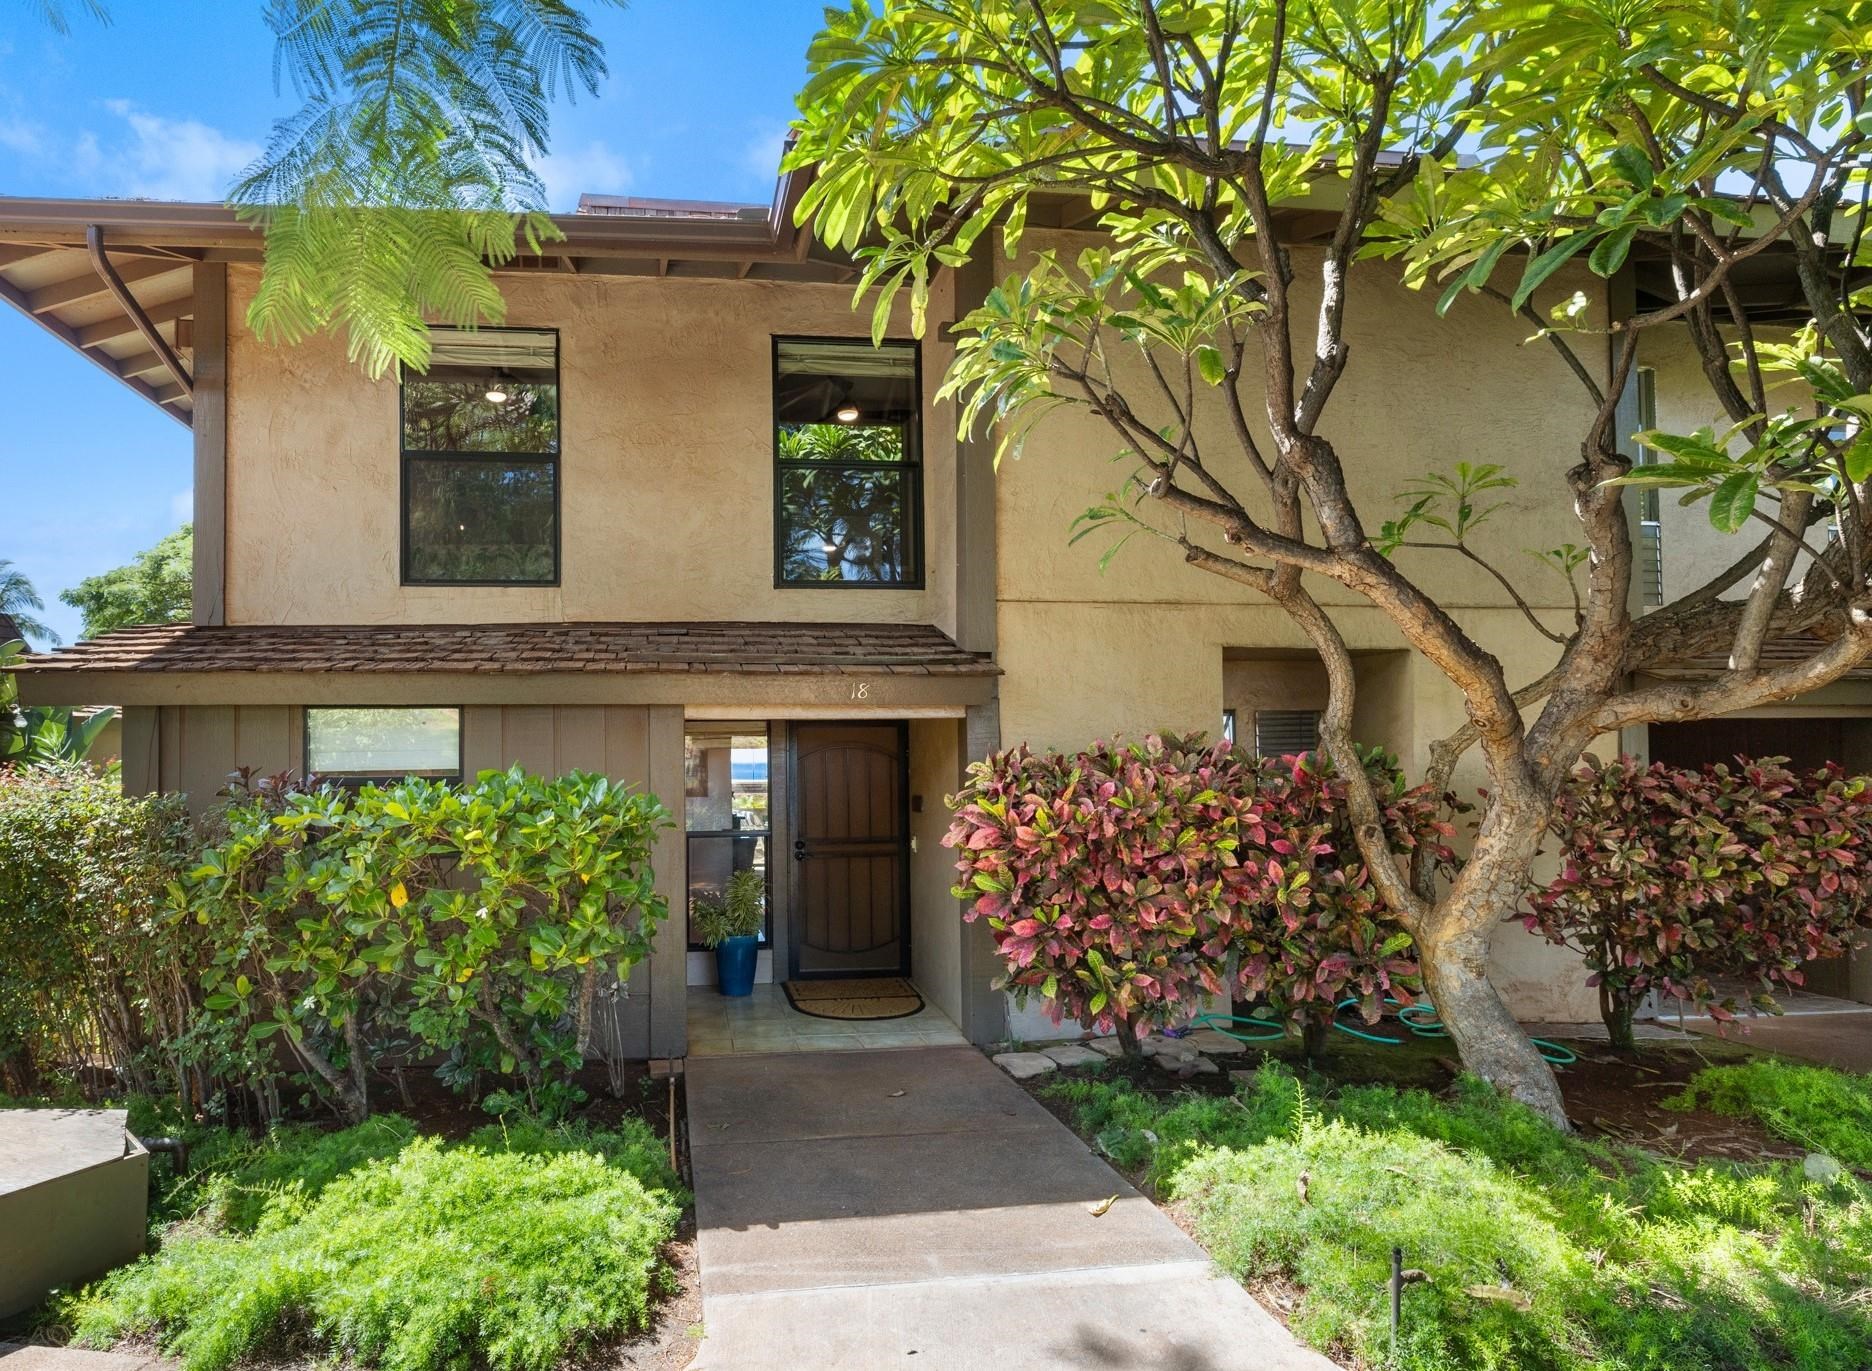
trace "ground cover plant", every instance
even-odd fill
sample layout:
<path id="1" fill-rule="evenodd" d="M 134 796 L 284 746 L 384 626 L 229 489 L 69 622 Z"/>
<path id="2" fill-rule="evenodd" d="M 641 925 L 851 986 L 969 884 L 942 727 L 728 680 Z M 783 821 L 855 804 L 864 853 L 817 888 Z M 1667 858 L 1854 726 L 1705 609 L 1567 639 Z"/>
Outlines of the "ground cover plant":
<path id="1" fill-rule="evenodd" d="M 1444 1096 L 1381 1086 L 1333 1088 L 1267 1063 L 1233 1096 L 1148 1094 L 1119 1081 L 1072 1079 L 1050 1089 L 1088 1139 L 1183 1210 L 1199 1239 L 1228 1271 L 1251 1286 L 1291 1294 L 1291 1325 L 1302 1339 L 1357 1367 L 1658 1371 L 1700 1368 L 1861 1368 L 1872 1339 L 1872 1315 L 1862 1295 L 1872 1278 L 1872 1188 L 1848 1175 L 1826 1184 L 1805 1178 L 1800 1163 L 1690 1165 L 1565 1133 L 1469 1077 Z M 1407 1286 L 1395 1358 L 1389 1341 L 1387 1280 L 1392 1245 L 1421 1277 Z"/>
<path id="2" fill-rule="evenodd" d="M 198 1133 L 191 1174 L 164 1187 L 157 1210 L 169 1217 L 156 1252 L 68 1299 L 60 1313 L 81 1345 L 108 1346 L 130 1337 L 151 1337 L 193 1371 L 217 1371 L 262 1353 L 316 1353 L 394 1371 L 483 1366 L 499 1371 L 540 1371 L 609 1337 L 641 1329 L 669 1279 L 661 1253 L 688 1198 L 665 1163 L 664 1143 L 639 1119 L 602 1130 L 528 1120 L 484 1127 L 457 1145 L 422 1136 L 405 1119 L 388 1114 L 333 1133 L 288 1124 L 258 1139 L 217 1131 Z"/>
<path id="3" fill-rule="evenodd" d="M 1722 1114 L 1754 1119 L 1775 1135 L 1809 1151 L 1824 1153 L 1846 1166 L 1872 1173 L 1872 1078 L 1763 1056 L 1739 1063 L 1712 1065 L 1701 1070 L 1681 1093 L 1664 1102 L 1667 1107 L 1706 1108 Z"/>

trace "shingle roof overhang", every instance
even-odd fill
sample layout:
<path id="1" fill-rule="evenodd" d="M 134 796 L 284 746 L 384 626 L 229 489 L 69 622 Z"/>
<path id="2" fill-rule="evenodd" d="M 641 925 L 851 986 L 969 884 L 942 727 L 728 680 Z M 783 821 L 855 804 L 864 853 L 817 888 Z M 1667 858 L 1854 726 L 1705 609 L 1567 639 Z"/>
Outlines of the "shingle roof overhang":
<path id="1" fill-rule="evenodd" d="M 21 697 L 29 703 L 201 704 L 458 702 L 463 703 L 633 703 L 715 704 L 784 697 L 812 704 L 878 707 L 966 706 L 990 699 L 998 669 L 987 655 L 965 651 L 932 625 L 698 622 L 314 626 L 248 625 L 225 626 L 169 625 L 121 629 L 59 651 L 29 655 L 18 667 Z"/>

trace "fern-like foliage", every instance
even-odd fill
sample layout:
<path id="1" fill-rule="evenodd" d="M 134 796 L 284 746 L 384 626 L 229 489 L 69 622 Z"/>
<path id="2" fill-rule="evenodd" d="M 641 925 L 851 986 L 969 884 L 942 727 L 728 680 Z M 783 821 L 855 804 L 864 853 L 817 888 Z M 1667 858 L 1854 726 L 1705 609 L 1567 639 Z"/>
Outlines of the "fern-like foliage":
<path id="1" fill-rule="evenodd" d="M 267 151 L 230 193 L 233 204 L 266 231 L 266 268 L 247 320 L 261 338 L 290 343 L 327 329 L 344 329 L 351 359 L 375 378 L 396 364 L 425 369 L 429 355 L 426 320 L 469 325 L 501 322 L 505 309 L 490 269 L 559 236 L 544 208 L 544 189 L 529 163 L 548 148 L 550 102 L 560 94 L 594 93 L 607 70 L 601 46 L 572 0 L 268 0 L 265 17 L 276 38 L 275 85 L 289 84 L 305 103 L 295 114 L 276 123 Z"/>

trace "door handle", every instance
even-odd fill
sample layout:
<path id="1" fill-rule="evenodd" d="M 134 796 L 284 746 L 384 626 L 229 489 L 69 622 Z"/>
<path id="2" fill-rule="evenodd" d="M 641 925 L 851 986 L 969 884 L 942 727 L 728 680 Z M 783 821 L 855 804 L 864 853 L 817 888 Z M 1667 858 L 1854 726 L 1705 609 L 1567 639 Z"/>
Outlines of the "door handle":
<path id="1" fill-rule="evenodd" d="M 792 846 L 793 856 L 795 860 L 804 860 L 807 855 L 807 845 L 804 839 L 796 839 Z"/>

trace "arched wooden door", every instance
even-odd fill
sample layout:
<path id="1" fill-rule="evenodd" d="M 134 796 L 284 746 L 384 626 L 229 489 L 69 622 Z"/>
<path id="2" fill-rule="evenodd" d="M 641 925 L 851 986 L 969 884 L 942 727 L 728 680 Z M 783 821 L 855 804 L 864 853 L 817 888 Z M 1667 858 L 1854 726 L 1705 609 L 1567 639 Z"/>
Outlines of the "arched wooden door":
<path id="1" fill-rule="evenodd" d="M 908 827 L 906 789 L 906 729 L 901 723 L 799 724 L 791 728 L 792 891 L 789 948 L 790 974 L 796 978 L 875 974 L 908 974 Z"/>

